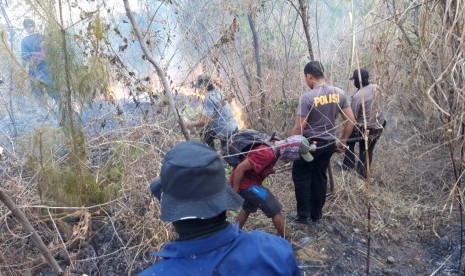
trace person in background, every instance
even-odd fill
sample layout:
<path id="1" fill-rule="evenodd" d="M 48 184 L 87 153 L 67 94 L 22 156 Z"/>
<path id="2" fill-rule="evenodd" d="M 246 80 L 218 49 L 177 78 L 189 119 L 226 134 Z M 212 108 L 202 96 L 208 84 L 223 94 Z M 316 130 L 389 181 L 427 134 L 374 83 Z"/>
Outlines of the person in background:
<path id="1" fill-rule="evenodd" d="M 27 33 L 27 36 L 22 39 L 21 44 L 21 57 L 23 65 L 28 68 L 28 73 L 31 79 L 31 83 L 33 88 L 33 94 L 36 99 L 40 100 L 42 96 L 42 89 L 45 89 L 48 95 L 54 100 L 57 105 L 59 104 L 59 96 L 57 92 L 54 88 L 53 80 L 51 76 L 46 58 L 46 51 L 44 45 L 44 41 L 45 37 L 37 31 L 35 22 L 31 19 L 25 19 L 23 22 L 23 26 Z"/>
<path id="2" fill-rule="evenodd" d="M 195 86 L 207 92 L 203 101 L 202 116 L 197 122 L 190 122 L 185 124 L 186 128 L 204 128 L 203 135 L 203 142 L 214 149 L 214 138 L 219 139 L 222 151 L 225 151 L 228 138 L 238 130 L 238 124 L 231 110 L 231 108 L 222 90 L 216 87 L 216 86 L 209 75 L 199 75 Z"/>
<path id="3" fill-rule="evenodd" d="M 336 165 L 342 169 L 347 170 L 351 170 L 356 169 L 356 171 L 361 177 L 366 178 L 367 174 L 367 167 L 371 168 L 371 164 L 373 157 L 373 152 L 376 144 L 383 131 L 386 123 L 383 110 L 383 101 L 380 93 L 380 89 L 378 85 L 369 83 L 369 73 L 366 69 L 353 70 L 353 75 L 350 79 L 353 83 L 357 90 L 352 97 L 351 103 L 351 107 L 355 117 L 357 124 L 352 133 L 347 144 L 348 148 L 345 152 L 343 161 L 337 161 Z M 365 141 L 363 137 L 366 131 L 368 135 L 368 167 L 367 164 Z M 359 154 L 356 162 L 355 146 L 358 141 L 359 145 Z"/>
<path id="4" fill-rule="evenodd" d="M 293 245 L 296 250 L 298 246 L 302 247 L 302 243 L 292 241 L 290 236 L 285 230 L 285 222 L 282 213 L 282 206 L 278 200 L 269 189 L 263 186 L 263 182 L 274 170 L 274 166 L 278 160 L 289 162 L 302 158 L 309 163 L 313 158 L 309 152 L 309 143 L 302 135 L 295 135 L 283 140 L 271 141 L 272 145 L 261 144 L 254 147 L 242 157 L 241 162 L 233 168 L 230 177 L 230 183 L 234 191 L 239 193 L 245 200 L 239 213 L 237 219 L 240 229 L 244 226 L 250 214 L 256 212 L 259 208 L 269 219 L 270 217 L 279 235 L 288 239 Z"/>
<path id="5" fill-rule="evenodd" d="M 144 270 L 138 275 L 292 275 L 301 275 L 292 248 L 288 242 L 280 237 L 259 231 L 244 232 L 227 221 L 226 210 L 236 210 L 241 206 L 243 199 L 229 187 L 221 158 L 213 149 L 205 145 L 192 141 L 187 141 L 177 145 L 167 152 L 162 162 L 160 180 L 151 185 L 151 189 L 155 196 L 160 199 L 161 211 L 161 220 L 172 223 L 178 236 L 177 240 L 167 244 L 156 255 L 160 260 Z"/>
<path id="6" fill-rule="evenodd" d="M 304 68 L 304 75 L 306 83 L 310 90 L 302 95 L 299 102 L 296 121 L 291 135 L 302 135 L 308 139 L 311 144 L 317 144 L 317 149 L 313 153 L 314 159 L 311 163 L 301 159 L 293 162 L 292 175 L 295 188 L 295 194 L 297 205 L 297 214 L 289 217 L 290 220 L 300 223 L 307 223 L 320 220 L 322 216 L 322 210 L 326 200 L 327 184 L 327 171 L 331 156 L 337 147 L 338 151 L 343 151 L 346 146 L 346 142 L 352 132 L 354 119 L 353 114 L 348 102 L 346 93 L 340 89 L 332 86 L 326 83 L 325 78 L 323 65 L 318 61 L 310 61 Z M 341 138 L 336 142 L 336 118 L 341 112 L 345 120 Z"/>

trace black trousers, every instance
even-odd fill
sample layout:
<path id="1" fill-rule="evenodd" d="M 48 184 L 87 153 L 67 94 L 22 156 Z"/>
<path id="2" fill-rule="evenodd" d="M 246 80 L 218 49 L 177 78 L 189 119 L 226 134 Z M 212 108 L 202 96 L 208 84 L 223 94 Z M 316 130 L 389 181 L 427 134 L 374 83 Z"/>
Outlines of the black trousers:
<path id="1" fill-rule="evenodd" d="M 292 172 L 292 176 L 295 188 L 295 194 L 297 205 L 297 214 L 300 216 L 310 217 L 314 222 L 322 218 L 322 210 L 326 200 L 327 182 L 327 171 L 330 159 L 336 148 L 335 141 L 331 141 L 317 140 L 317 150 L 312 153 L 314 160 L 310 162 L 307 162 L 302 159 L 297 160 L 293 162 Z M 309 139 L 309 143 L 313 143 L 313 139 Z"/>
<path id="2" fill-rule="evenodd" d="M 363 128 L 354 129 L 348 143 L 347 144 L 348 148 L 345 152 L 343 163 L 345 169 L 355 169 L 358 174 L 366 179 L 366 170 L 367 166 L 366 159 L 366 154 L 365 141 L 362 137 L 362 133 L 364 132 Z M 368 138 L 368 153 L 370 168 L 372 163 L 374 149 L 377 142 L 383 131 L 383 128 L 377 129 L 369 129 Z M 359 155 L 356 161 L 355 147 L 358 142 L 359 146 Z"/>

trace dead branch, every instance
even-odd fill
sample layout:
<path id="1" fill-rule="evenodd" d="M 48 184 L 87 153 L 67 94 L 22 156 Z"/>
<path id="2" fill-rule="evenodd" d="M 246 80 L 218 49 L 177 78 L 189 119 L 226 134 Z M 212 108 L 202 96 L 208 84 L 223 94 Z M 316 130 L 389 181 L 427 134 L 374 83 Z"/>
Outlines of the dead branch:
<path id="1" fill-rule="evenodd" d="M 157 73 L 168 96 L 171 108 L 174 115 L 181 129 L 181 131 L 184 136 L 186 140 L 190 140 L 189 135 L 179 114 L 175 104 L 173 94 L 166 77 L 166 73 L 159 64 L 155 61 L 153 57 L 147 48 L 146 44 L 143 39 L 136 21 L 135 20 L 129 5 L 128 0 L 124 0 L 124 6 L 128 17 L 130 21 L 133 28 L 135 34 L 139 42 L 139 44 L 144 54 L 147 59 L 155 68 Z"/>
<path id="2" fill-rule="evenodd" d="M 51 254 L 43 242 L 41 238 L 34 229 L 25 215 L 6 193 L 0 190 L 0 199 L 7 207 L 18 220 L 21 224 L 31 235 L 33 241 L 40 250 L 45 259 L 55 272 L 56 273 L 61 273 L 63 272 L 61 268 Z"/>

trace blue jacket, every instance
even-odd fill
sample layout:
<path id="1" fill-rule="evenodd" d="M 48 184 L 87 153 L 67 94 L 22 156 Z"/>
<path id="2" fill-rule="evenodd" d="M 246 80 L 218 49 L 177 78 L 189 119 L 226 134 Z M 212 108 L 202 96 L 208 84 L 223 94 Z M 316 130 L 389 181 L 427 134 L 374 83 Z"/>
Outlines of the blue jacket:
<path id="1" fill-rule="evenodd" d="M 293 251 L 289 243 L 280 237 L 259 231 L 246 232 L 238 229 L 237 225 L 231 225 L 226 228 L 211 236 L 201 240 L 171 242 L 165 245 L 162 251 L 156 254 L 161 260 L 143 271 L 139 274 L 140 276 L 153 275 L 259 275 L 300 275 L 300 271 L 297 264 Z"/>
<path id="2" fill-rule="evenodd" d="M 26 36 L 21 42 L 21 58 L 25 66 L 27 63 L 29 67 L 28 72 L 30 76 L 39 80 L 45 84 L 49 86 L 53 86 L 53 80 L 46 60 L 35 60 L 34 53 L 38 53 L 42 51 L 43 44 L 45 39 L 44 35 L 37 33 Z"/>

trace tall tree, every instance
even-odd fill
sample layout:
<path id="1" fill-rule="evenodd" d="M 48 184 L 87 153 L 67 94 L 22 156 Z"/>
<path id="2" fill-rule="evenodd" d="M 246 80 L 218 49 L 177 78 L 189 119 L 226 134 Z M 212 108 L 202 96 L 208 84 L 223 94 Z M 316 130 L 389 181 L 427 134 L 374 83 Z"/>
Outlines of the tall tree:
<path id="1" fill-rule="evenodd" d="M 301 17 L 304 31 L 307 42 L 308 51 L 310 60 L 313 61 L 314 59 L 314 54 L 310 36 L 309 29 L 308 11 L 307 0 L 299 0 L 299 4 L 300 16 Z"/>
<path id="2" fill-rule="evenodd" d="M 256 77 L 255 77 L 258 87 L 260 98 L 260 117 L 259 121 L 262 127 L 266 128 L 265 116 L 266 112 L 266 96 L 265 91 L 263 86 L 263 82 L 262 67 L 260 57 L 259 38 L 255 27 L 255 23 L 250 12 L 247 15 L 248 22 L 252 33 L 253 41 L 254 57 L 256 68 Z"/>

